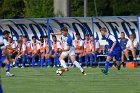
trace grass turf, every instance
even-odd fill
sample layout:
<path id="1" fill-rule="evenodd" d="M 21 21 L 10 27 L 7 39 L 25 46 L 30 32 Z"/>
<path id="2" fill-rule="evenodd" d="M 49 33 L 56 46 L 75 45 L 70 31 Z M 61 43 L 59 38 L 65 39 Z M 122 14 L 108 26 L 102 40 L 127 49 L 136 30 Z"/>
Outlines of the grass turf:
<path id="1" fill-rule="evenodd" d="M 17 76 L 13 77 L 6 77 L 5 74 L 5 69 L 2 69 L 2 75 L 1 73 L 2 80 L 2 84 L 4 91 L 4 93 L 140 93 L 140 68 L 132 69 L 126 69 L 124 68 L 119 71 L 116 70 L 118 69 L 112 69 L 114 68 L 109 69 L 109 74 L 107 75 L 102 74 L 100 68 L 86 68 L 87 76 L 83 76 L 78 69 L 75 68 L 70 70 L 69 72 L 65 72 L 62 76 L 56 76 L 55 71 L 58 69 L 56 68 L 46 68 L 48 69 L 42 68 L 23 68 L 25 69 L 17 68 L 19 69 L 12 68 L 11 71 L 13 73 Z"/>

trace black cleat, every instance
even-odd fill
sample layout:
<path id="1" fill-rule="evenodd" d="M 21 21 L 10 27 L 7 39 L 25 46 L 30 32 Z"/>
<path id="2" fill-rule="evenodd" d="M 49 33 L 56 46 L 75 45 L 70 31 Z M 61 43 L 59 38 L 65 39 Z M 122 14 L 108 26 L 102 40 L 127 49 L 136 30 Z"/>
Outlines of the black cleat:
<path id="1" fill-rule="evenodd" d="M 117 69 L 120 70 L 121 68 L 121 66 L 118 66 Z"/>
<path id="2" fill-rule="evenodd" d="M 109 74 L 103 69 L 102 68 L 101 72 L 106 75 Z"/>

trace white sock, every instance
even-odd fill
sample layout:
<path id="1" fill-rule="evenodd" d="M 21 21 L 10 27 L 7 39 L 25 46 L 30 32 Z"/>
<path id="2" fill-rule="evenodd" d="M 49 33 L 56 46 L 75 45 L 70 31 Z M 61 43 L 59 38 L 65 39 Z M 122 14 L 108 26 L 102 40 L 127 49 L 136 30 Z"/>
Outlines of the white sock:
<path id="1" fill-rule="evenodd" d="M 126 59 L 129 60 L 129 58 Z"/>
<path id="2" fill-rule="evenodd" d="M 81 72 L 85 71 L 83 69 L 77 61 L 74 61 L 74 65 L 78 68 L 79 68 Z"/>
<path id="3" fill-rule="evenodd" d="M 136 58 L 133 59 L 136 60 Z"/>
<path id="4" fill-rule="evenodd" d="M 65 68 L 68 68 L 64 60 L 60 60 L 61 65 Z"/>

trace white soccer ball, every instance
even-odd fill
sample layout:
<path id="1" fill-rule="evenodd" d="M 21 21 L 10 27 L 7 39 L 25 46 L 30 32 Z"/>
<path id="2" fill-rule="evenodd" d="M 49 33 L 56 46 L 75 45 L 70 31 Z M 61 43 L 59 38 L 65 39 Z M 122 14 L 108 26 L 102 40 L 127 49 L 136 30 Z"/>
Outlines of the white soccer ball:
<path id="1" fill-rule="evenodd" d="M 60 76 L 63 72 L 61 71 L 63 70 L 59 69 L 56 71 L 56 74 Z"/>

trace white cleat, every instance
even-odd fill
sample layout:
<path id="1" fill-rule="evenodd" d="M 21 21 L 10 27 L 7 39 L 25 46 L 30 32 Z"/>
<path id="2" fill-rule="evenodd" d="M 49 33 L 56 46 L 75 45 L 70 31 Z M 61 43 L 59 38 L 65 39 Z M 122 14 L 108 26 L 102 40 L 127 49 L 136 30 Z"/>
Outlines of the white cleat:
<path id="1" fill-rule="evenodd" d="M 23 65 L 21 68 L 25 68 Z"/>
<path id="2" fill-rule="evenodd" d="M 13 67 L 16 68 L 18 68 L 18 66 Z"/>
<path id="3" fill-rule="evenodd" d="M 15 76 L 16 75 L 9 73 L 11 72 L 6 72 L 6 76 L 11 77 Z"/>

